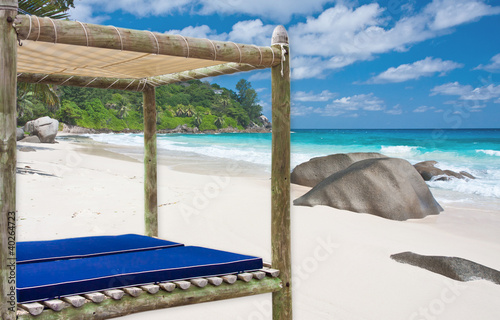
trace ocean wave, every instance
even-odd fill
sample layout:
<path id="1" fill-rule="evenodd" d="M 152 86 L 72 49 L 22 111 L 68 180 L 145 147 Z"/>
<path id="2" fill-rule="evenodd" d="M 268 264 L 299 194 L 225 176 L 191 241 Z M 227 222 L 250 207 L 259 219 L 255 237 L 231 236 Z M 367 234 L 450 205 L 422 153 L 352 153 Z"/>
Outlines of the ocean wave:
<path id="1" fill-rule="evenodd" d="M 419 152 L 418 147 L 416 146 L 411 146 L 401 145 L 399 146 L 381 146 L 380 150 L 380 154 L 381 153 L 388 156 L 395 156 L 404 158 L 416 156 Z"/>
<path id="2" fill-rule="evenodd" d="M 500 198 L 500 185 L 498 185 L 498 180 L 494 179 L 477 179 L 473 180 L 465 179 L 451 179 L 448 181 L 430 181 L 426 183 L 432 188 L 435 188 L 454 191 L 467 194 L 472 194 L 481 196 L 488 197 Z"/>
<path id="3" fill-rule="evenodd" d="M 478 153 L 482 153 L 492 156 L 500 156 L 500 151 L 492 150 L 488 150 L 480 149 L 475 151 Z"/>

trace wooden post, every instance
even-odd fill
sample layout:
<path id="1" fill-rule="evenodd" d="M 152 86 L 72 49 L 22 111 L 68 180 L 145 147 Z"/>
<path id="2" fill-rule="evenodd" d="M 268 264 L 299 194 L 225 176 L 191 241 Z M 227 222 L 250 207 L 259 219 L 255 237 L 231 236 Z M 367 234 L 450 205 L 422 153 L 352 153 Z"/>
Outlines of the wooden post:
<path id="1" fill-rule="evenodd" d="M 16 238 L 16 211 L 15 207 L 16 199 L 16 96 L 17 38 L 16 32 L 12 25 L 17 13 L 18 0 L 0 0 L 0 185 L 0 273 L 0 318 L 4 320 L 11 320 L 16 319 Z"/>
<path id="2" fill-rule="evenodd" d="M 290 58 L 287 32 L 283 26 L 277 26 L 273 33 L 272 40 L 272 46 L 284 51 L 281 62 L 272 68 L 272 175 L 271 179 L 272 197 L 272 228 L 271 232 L 272 252 L 272 267 L 280 270 L 280 278 L 283 284 L 283 289 L 273 293 L 273 320 L 292 320 L 291 245 L 290 216 L 290 69 L 289 62 Z"/>
<path id="3" fill-rule="evenodd" d="M 156 131 L 156 113 L 155 88 L 147 84 L 143 92 L 144 116 L 144 160 L 145 172 L 144 177 L 145 213 L 145 234 L 148 236 L 158 236 L 158 217 L 157 194 L 157 154 Z"/>

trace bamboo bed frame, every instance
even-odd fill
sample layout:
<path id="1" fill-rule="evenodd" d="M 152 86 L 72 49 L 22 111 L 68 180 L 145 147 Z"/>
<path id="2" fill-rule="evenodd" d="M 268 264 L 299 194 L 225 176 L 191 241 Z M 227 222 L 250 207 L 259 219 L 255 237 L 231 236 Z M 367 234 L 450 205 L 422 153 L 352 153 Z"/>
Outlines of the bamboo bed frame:
<path id="1" fill-rule="evenodd" d="M 32 16 L 18 15 L 18 0 L 0 0 L 0 179 L 0 204 L 1 208 L 0 225 L 0 318 L 4 320 L 21 319 L 106 319 L 143 311 L 273 292 L 273 320 L 292 319 L 290 220 L 290 75 L 288 34 L 281 25 L 274 30 L 271 47 L 263 47 L 133 30 Z M 158 236 L 156 121 L 155 87 L 171 83 L 271 67 L 272 79 L 272 135 L 271 222 L 272 270 L 269 265 L 261 271 L 225 278 L 194 279 L 188 282 L 156 284 L 71 297 L 18 307 L 16 296 L 15 250 L 16 230 L 16 82 L 40 83 L 72 86 L 139 91 L 143 92 L 144 106 L 145 232 L 146 236 Z"/>

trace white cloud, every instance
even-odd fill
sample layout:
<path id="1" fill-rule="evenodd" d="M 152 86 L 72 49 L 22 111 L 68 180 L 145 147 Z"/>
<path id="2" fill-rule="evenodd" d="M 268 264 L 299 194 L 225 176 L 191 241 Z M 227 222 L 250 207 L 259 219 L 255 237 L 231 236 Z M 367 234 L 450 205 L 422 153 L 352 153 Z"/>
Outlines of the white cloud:
<path id="1" fill-rule="evenodd" d="M 485 66 L 481 65 L 475 68 L 476 70 L 480 69 L 485 70 L 491 72 L 500 72 L 500 53 L 491 58 L 491 63 Z"/>
<path id="2" fill-rule="evenodd" d="M 280 23 L 286 23 L 291 19 L 292 15 L 308 15 L 323 11 L 324 4 L 335 2 L 342 2 L 333 0 L 279 0 L 254 0 L 250 1 L 246 0 L 201 0 L 192 2 L 198 2 L 201 6 L 200 14 L 245 14 L 269 18 Z"/>
<path id="3" fill-rule="evenodd" d="M 451 82 L 453 83 L 449 83 L 434 87 L 431 91 L 431 96 L 439 94 L 444 95 L 457 95 L 459 96 L 466 92 L 469 92 L 473 90 L 472 86 L 468 85 L 461 85 L 457 82 Z"/>
<path id="4" fill-rule="evenodd" d="M 293 15 L 308 16 L 306 21 L 289 26 L 292 55 L 292 75 L 293 79 L 322 78 L 330 71 L 343 68 L 356 62 L 374 59 L 376 55 L 393 51 L 406 51 L 412 45 L 453 31 L 453 27 L 476 20 L 484 16 L 500 14 L 500 6 L 489 5 L 483 0 L 434 0 L 417 13 L 412 4 L 401 8 L 401 18 L 395 21 L 391 15 L 386 14 L 388 10 L 377 3 L 358 5 L 359 1 L 341 0 L 252 0 L 168 0 L 80 0 L 71 11 L 71 17 L 84 21 L 101 22 L 107 19 L 107 14 L 117 11 L 121 11 L 142 17 L 157 16 L 188 12 L 194 15 L 198 14 L 205 15 L 217 14 L 222 15 L 244 14 L 256 17 L 252 20 L 241 21 L 232 26 L 232 30 L 215 30 L 205 25 L 175 30 L 185 35 L 268 46 L 275 23 L 287 23 Z M 334 2 L 334 6 L 323 10 L 325 5 Z M 265 24 L 259 18 L 268 19 L 272 24 Z"/>
<path id="5" fill-rule="evenodd" d="M 249 77 L 248 81 L 253 81 L 266 80 L 271 79 L 271 72 L 267 71 L 263 72 L 260 72 L 254 73 Z"/>
<path id="6" fill-rule="evenodd" d="M 179 34 L 187 37 L 202 38 L 209 38 L 213 40 L 226 40 L 228 34 L 218 35 L 216 30 L 212 30 L 209 26 L 206 25 L 196 26 L 197 27 L 189 26 L 181 30 L 175 29 L 165 31 L 166 34 Z"/>
<path id="7" fill-rule="evenodd" d="M 292 79 L 317 78 L 323 78 L 324 76 L 323 72 L 325 68 L 322 60 L 318 57 L 313 57 L 301 56 L 299 57 L 292 57 L 291 63 L 292 67 Z"/>
<path id="8" fill-rule="evenodd" d="M 403 111 L 400 105 L 398 104 L 396 105 L 391 109 L 384 111 L 385 113 L 393 115 L 399 115 L 403 113 Z"/>
<path id="9" fill-rule="evenodd" d="M 229 34 L 228 37 L 231 41 L 250 44 L 254 44 L 264 46 L 269 46 L 272 33 L 275 27 L 271 25 L 264 25 L 260 19 L 250 20 L 237 22 L 232 28 L 232 30 Z"/>
<path id="10" fill-rule="evenodd" d="M 492 7 L 479 0 L 435 0 L 427 6 L 424 12 L 432 16 L 429 27 L 434 30 L 440 30 L 450 28 L 455 26 L 473 21 L 481 17 L 491 15 L 500 14 L 500 7 Z"/>
<path id="11" fill-rule="evenodd" d="M 500 14 L 500 7 L 493 7 L 480 0 L 434 0 L 420 12 L 415 13 L 411 11 L 395 22 L 390 28 L 386 28 L 388 20 L 384 17 L 385 9 L 374 3 L 364 5 L 354 8 L 339 4 L 324 11 L 318 17 L 309 17 L 306 22 L 290 27 L 290 34 L 293 53 L 299 56 L 304 56 L 311 60 L 316 59 L 324 67 L 322 73 L 301 71 L 296 73 L 296 78 L 308 78 L 321 76 L 326 71 L 345 67 L 357 61 L 363 61 L 374 59 L 375 55 L 392 51 L 406 51 L 413 44 L 452 32 L 451 28 L 466 23 L 476 20 L 483 16 Z M 298 63 L 298 68 L 305 68 L 309 65 Z"/>
<path id="12" fill-rule="evenodd" d="M 84 22 L 92 22 L 92 20 L 99 19 L 106 16 L 95 16 L 94 12 L 100 12 L 111 13 L 117 11 L 121 11 L 132 14 L 139 17 L 168 15 L 174 13 L 187 11 L 196 1 L 190 0 L 169 0 L 167 1 L 161 0 L 89 0 L 83 0 L 75 2 L 75 8 L 70 10 L 70 15 L 72 19 L 80 19 Z"/>
<path id="13" fill-rule="evenodd" d="M 335 2 L 335 0 L 275 0 L 271 1 L 265 0 L 253 0 L 251 1 L 241 0 L 138 0 L 81 0 L 76 3 L 75 8 L 72 12 L 72 17 L 83 16 L 83 6 L 87 6 L 87 12 L 85 16 L 91 20 L 94 16 L 93 12 L 102 11 L 110 13 L 116 11 L 121 11 L 129 13 L 139 17 L 168 15 L 179 12 L 189 12 L 201 15 L 210 15 L 214 14 L 223 15 L 244 14 L 253 16 L 264 17 L 280 23 L 287 23 L 293 15 L 308 15 L 317 13 L 322 11 L 325 4 Z M 91 21 L 81 19 L 86 23 Z"/>
<path id="14" fill-rule="evenodd" d="M 314 110 L 314 112 L 322 114 L 324 116 L 337 116 L 345 114 L 351 111 L 381 111 L 385 109 L 385 105 L 384 101 L 370 93 L 371 94 L 363 94 L 340 98 L 333 101 L 325 107 L 321 109 L 319 108 Z"/>
<path id="15" fill-rule="evenodd" d="M 308 115 L 314 112 L 314 107 L 292 104 L 291 109 L 291 116 L 303 116 Z"/>
<path id="16" fill-rule="evenodd" d="M 336 94 L 329 91 L 329 90 L 325 90 L 318 94 L 317 94 L 311 91 L 310 92 L 298 91 L 293 93 L 292 98 L 295 101 L 300 101 L 304 102 L 306 101 L 323 102 L 328 101 L 332 99 L 336 96 Z"/>
<path id="17" fill-rule="evenodd" d="M 427 57 L 425 59 L 417 61 L 411 64 L 404 64 L 397 67 L 396 68 L 392 67 L 369 80 L 368 83 L 397 83 L 420 78 L 421 77 L 430 77 L 437 73 L 445 74 L 446 72 L 463 67 L 463 65 L 449 60 L 444 61 L 438 58 Z"/>
<path id="18" fill-rule="evenodd" d="M 94 16 L 93 9 L 92 5 L 83 4 L 77 3 L 77 5 L 69 10 L 69 13 L 72 19 L 83 22 L 88 23 L 100 24 L 101 23 L 109 19 L 109 16 L 105 15 L 102 15 Z"/>
<path id="19" fill-rule="evenodd" d="M 435 107 L 421 106 L 413 110 L 413 112 L 418 113 L 422 113 L 426 112 L 430 110 L 435 110 Z"/>
<path id="20" fill-rule="evenodd" d="M 241 43 L 253 44 L 265 46 L 269 46 L 270 38 L 274 28 L 270 25 L 264 25 L 260 19 L 252 20 L 241 21 L 232 26 L 232 30 L 228 33 L 220 33 L 206 25 L 196 26 L 197 27 L 189 26 L 180 30 L 176 29 L 164 31 L 168 34 L 180 34 L 187 37 L 204 38 L 208 38 L 213 40 L 230 41 Z"/>
<path id="21" fill-rule="evenodd" d="M 500 85 L 496 85 L 492 84 L 480 87 L 474 88 L 469 85 L 461 85 L 457 82 L 454 82 L 434 87 L 431 91 L 431 95 L 450 95 L 459 96 L 459 100 L 480 101 L 486 101 L 498 98 L 500 97 Z"/>

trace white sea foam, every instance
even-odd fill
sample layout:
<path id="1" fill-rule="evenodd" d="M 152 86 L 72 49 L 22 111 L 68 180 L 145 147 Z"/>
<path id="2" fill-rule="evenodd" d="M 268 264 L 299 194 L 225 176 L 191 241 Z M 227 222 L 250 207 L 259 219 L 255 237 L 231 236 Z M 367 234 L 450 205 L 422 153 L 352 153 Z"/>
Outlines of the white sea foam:
<path id="1" fill-rule="evenodd" d="M 454 191 L 467 194 L 471 194 L 483 196 L 488 197 L 500 198 L 500 186 L 498 183 L 498 179 L 494 179 L 494 175 L 487 175 L 483 178 L 473 179 L 459 179 L 453 178 L 448 181 L 429 181 L 428 184 L 430 187 L 435 188 Z"/>
<path id="2" fill-rule="evenodd" d="M 380 150 L 380 154 L 381 153 L 387 156 L 392 157 L 403 158 L 409 160 L 414 158 L 418 156 L 420 152 L 419 151 L 419 147 L 415 146 L 411 146 L 402 145 L 398 146 L 381 146 Z"/>
<path id="3" fill-rule="evenodd" d="M 403 158 L 413 163 L 426 160 L 434 160 L 438 161 L 437 167 L 457 172 L 466 171 L 473 175 L 478 179 L 452 179 L 448 181 L 433 181 L 428 183 L 431 188 L 457 194 L 496 198 L 500 200 L 500 169 L 497 163 L 500 151 L 490 150 L 485 148 L 472 151 L 472 154 L 461 154 L 457 151 L 433 149 L 409 145 L 381 146 L 370 145 L 364 146 L 355 145 L 309 144 L 298 140 L 292 147 L 291 168 L 312 158 L 329 154 L 342 152 L 379 151 L 387 156 Z M 245 161 L 265 166 L 269 171 L 271 163 L 271 142 L 268 136 L 243 136 L 235 135 L 234 139 L 227 136 L 215 139 L 208 135 L 159 135 L 157 142 L 159 152 L 178 151 L 199 154 L 205 156 Z M 124 146 L 133 146 L 142 148 L 144 141 L 143 134 L 90 134 L 86 135 L 98 142 Z"/>
<path id="4" fill-rule="evenodd" d="M 500 151 L 493 150 L 489 150 L 479 149 L 481 150 L 476 150 L 477 153 L 482 153 L 492 156 L 500 156 Z"/>

